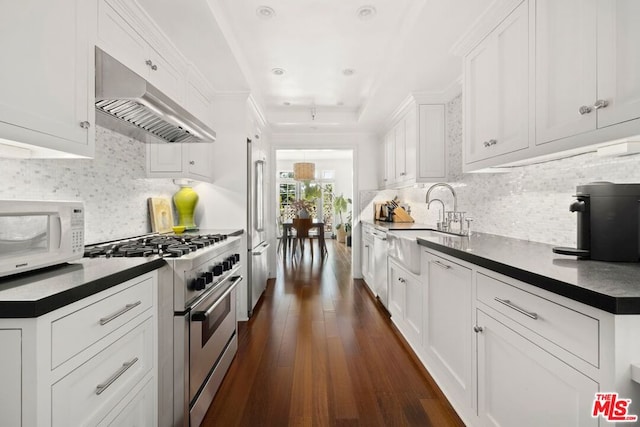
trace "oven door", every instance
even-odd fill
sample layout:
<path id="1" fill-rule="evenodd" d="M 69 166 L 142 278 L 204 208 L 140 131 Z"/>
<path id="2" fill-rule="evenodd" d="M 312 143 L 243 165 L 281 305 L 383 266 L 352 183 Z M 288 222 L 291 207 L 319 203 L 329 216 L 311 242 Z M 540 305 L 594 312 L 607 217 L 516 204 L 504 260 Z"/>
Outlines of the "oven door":
<path id="1" fill-rule="evenodd" d="M 230 341 L 234 338 L 236 331 L 236 286 L 242 280 L 241 276 L 232 277 L 229 281 L 193 306 L 191 310 L 190 322 L 189 387 L 189 399 L 191 406 L 201 392 L 210 374 L 215 367 Z"/>

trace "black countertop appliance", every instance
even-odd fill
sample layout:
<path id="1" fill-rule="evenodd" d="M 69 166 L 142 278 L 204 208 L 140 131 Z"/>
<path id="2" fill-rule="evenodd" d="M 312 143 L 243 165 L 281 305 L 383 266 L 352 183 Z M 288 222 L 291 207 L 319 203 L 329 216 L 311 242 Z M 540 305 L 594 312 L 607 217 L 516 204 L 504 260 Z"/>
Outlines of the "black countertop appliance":
<path id="1" fill-rule="evenodd" d="M 577 186 L 576 199 L 570 206 L 570 212 L 577 212 L 577 248 L 567 248 L 559 247 L 553 248 L 553 252 L 565 255 L 573 255 L 583 259 L 624 262 L 640 262 L 640 184 L 618 184 L 607 182 L 594 182 Z"/>

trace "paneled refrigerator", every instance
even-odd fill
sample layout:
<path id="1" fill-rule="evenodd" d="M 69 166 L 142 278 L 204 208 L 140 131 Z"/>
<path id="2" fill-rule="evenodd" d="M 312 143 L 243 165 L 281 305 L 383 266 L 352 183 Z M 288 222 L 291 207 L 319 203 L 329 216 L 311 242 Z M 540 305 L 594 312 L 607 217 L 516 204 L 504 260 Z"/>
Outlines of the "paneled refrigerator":
<path id="1" fill-rule="evenodd" d="M 247 301 L 248 317 L 252 316 L 256 303 L 265 289 L 268 276 L 268 252 L 269 244 L 266 239 L 266 227 L 265 223 L 266 201 L 265 196 L 267 192 L 265 176 L 267 170 L 266 165 L 266 157 L 257 140 L 247 139 L 248 177 L 248 183 L 250 190 L 248 194 L 248 216 L 247 220 L 249 232 L 247 233 L 248 243 L 247 271 L 248 275 Z"/>

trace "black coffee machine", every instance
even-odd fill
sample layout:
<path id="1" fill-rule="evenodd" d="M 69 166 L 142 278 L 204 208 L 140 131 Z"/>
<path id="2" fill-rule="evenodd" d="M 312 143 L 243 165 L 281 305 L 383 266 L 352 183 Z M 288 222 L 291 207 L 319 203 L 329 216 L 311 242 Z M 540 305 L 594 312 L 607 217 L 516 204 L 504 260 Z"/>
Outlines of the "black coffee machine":
<path id="1" fill-rule="evenodd" d="M 595 182 L 577 186 L 576 199 L 570 206 L 570 212 L 577 212 L 577 248 L 556 247 L 552 249 L 554 253 L 577 256 L 581 259 L 588 259 L 604 261 L 633 262 L 640 262 L 640 184 L 616 184 L 608 182 Z"/>

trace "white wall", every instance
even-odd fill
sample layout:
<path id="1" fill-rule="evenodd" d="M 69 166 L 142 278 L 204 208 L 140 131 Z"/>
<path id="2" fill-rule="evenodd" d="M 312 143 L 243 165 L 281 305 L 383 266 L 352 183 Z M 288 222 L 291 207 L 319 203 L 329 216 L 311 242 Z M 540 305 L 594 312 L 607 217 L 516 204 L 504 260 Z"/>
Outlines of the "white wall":
<path id="1" fill-rule="evenodd" d="M 353 180 L 353 206 L 360 206 L 359 194 L 363 190 L 369 190 L 377 188 L 377 166 L 379 162 L 379 142 L 375 134 L 359 133 L 351 133 L 333 134 L 317 132 L 313 133 L 275 133 L 271 135 L 271 150 L 270 163 L 275 164 L 275 151 L 279 149 L 353 149 L 353 169 L 354 173 Z M 360 232 L 358 210 L 354 208 L 353 222 L 354 226 L 352 234 L 352 257 L 353 261 L 352 270 L 356 277 L 361 277 L 360 269 L 355 267 L 360 265 Z M 275 186 L 272 186 L 274 192 L 270 196 L 271 203 L 270 212 L 276 213 L 276 201 Z M 275 216 L 270 220 L 275 224 Z M 275 266 L 270 270 L 275 271 Z"/>

